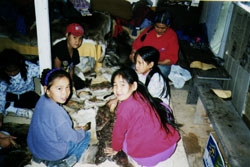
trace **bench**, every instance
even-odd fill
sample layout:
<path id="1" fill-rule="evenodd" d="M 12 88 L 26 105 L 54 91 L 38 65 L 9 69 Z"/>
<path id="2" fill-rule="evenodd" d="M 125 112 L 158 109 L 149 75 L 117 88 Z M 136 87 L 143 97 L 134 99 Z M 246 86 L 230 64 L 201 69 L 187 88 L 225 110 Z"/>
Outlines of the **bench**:
<path id="1" fill-rule="evenodd" d="M 244 122 L 242 118 L 233 105 L 230 100 L 231 99 L 224 100 L 219 97 L 213 93 L 212 88 L 217 89 L 222 89 L 221 85 L 224 80 L 229 80 L 232 78 L 230 76 L 221 64 L 218 63 L 209 49 L 198 49 L 190 47 L 190 45 L 182 41 L 180 44 L 180 48 L 184 58 L 184 65 L 186 64 L 187 69 L 191 72 L 192 76 L 192 80 L 189 81 L 189 91 L 187 99 L 187 104 L 197 104 L 197 108 L 196 113 L 199 109 L 199 105 L 202 105 L 212 125 L 221 146 L 225 154 L 225 158 L 232 167 L 245 167 L 250 166 L 250 132 L 247 126 Z M 205 71 L 197 69 L 190 69 L 189 65 L 193 60 L 197 60 L 206 63 L 215 65 L 216 69 Z M 200 120 L 195 118 L 195 121 L 199 122 Z M 195 115 L 201 115 L 200 112 Z"/>
<path id="2" fill-rule="evenodd" d="M 213 80 L 208 81 L 206 80 L 194 79 L 194 87 L 196 87 L 199 98 L 205 109 L 209 119 L 212 125 L 221 145 L 224 152 L 225 152 L 226 158 L 231 166 L 232 167 L 245 167 L 249 166 L 250 162 L 250 150 L 249 152 L 250 144 L 250 132 L 248 128 L 234 107 L 230 100 L 224 100 L 219 97 L 212 92 L 211 88 L 217 89 L 221 89 L 220 82 Z"/>

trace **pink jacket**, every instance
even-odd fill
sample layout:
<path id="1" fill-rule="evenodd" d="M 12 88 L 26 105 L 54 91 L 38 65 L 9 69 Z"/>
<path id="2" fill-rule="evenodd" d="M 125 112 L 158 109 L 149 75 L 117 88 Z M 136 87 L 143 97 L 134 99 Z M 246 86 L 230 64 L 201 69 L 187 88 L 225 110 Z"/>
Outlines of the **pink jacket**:
<path id="1" fill-rule="evenodd" d="M 126 137 L 127 144 L 127 151 L 129 156 L 136 157 L 148 157 L 164 151 L 171 147 L 173 144 L 177 143 L 180 138 L 179 133 L 172 127 L 168 124 L 170 131 L 167 135 L 165 130 L 161 127 L 160 123 L 149 104 L 146 103 L 140 99 L 137 93 L 135 93 L 134 96 L 130 96 L 127 100 L 121 102 L 118 106 L 116 116 L 116 120 L 114 126 L 112 138 L 112 148 L 117 151 L 120 151 L 123 147 L 123 142 L 126 134 L 127 138 Z"/>

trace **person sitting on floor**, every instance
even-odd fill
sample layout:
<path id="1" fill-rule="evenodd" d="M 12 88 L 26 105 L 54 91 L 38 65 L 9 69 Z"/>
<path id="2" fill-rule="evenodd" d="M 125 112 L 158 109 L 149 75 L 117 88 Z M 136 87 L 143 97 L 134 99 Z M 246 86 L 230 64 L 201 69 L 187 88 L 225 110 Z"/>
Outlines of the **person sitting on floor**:
<path id="1" fill-rule="evenodd" d="M 77 49 L 81 46 L 84 33 L 83 27 L 80 25 L 76 23 L 72 23 L 72 24 L 67 25 L 65 37 L 66 35 L 66 40 L 63 40 L 55 44 L 52 48 L 52 67 L 55 68 L 63 68 L 68 72 L 69 72 L 73 82 L 73 87 L 77 90 L 84 88 L 86 86 L 85 82 L 76 75 L 74 73 L 74 69 L 77 64 L 80 63 L 80 59 L 78 50 Z"/>
<path id="2" fill-rule="evenodd" d="M 160 70 L 158 66 L 159 55 L 159 51 L 153 47 L 149 46 L 145 46 L 141 48 L 136 51 L 134 59 L 135 63 L 135 69 L 137 73 L 139 80 L 143 83 L 144 83 L 151 95 L 154 97 L 160 98 L 163 102 L 169 105 L 170 103 L 170 88 L 168 83 L 168 79 L 166 79 Z"/>
<path id="3" fill-rule="evenodd" d="M 113 91 L 119 102 L 116 112 L 116 119 L 114 125 L 112 136 L 112 147 L 106 147 L 104 151 L 108 155 L 115 155 L 119 151 L 123 150 L 128 156 L 131 163 L 137 165 L 152 166 L 168 159 L 175 151 L 178 142 L 180 138 L 180 136 L 178 132 L 179 126 L 175 121 L 173 114 L 169 107 L 158 98 L 153 98 L 147 90 L 147 89 L 138 79 L 136 72 L 130 68 L 121 68 L 114 72 L 112 76 L 111 81 L 113 87 Z"/>
<path id="4" fill-rule="evenodd" d="M 90 141 L 90 134 L 85 127 L 76 127 L 74 130 L 73 127 L 72 121 L 66 110 L 64 109 L 62 105 L 65 104 L 69 97 L 72 89 L 71 80 L 69 73 L 62 69 L 45 69 L 42 74 L 41 83 L 43 86 L 45 94 L 41 96 L 39 100 L 36 105 L 34 113 L 30 124 L 28 133 L 27 140 L 28 147 L 31 152 L 33 156 L 33 160 L 37 163 L 43 163 L 48 166 L 54 166 L 59 165 L 73 166 L 80 158 L 82 154 L 86 149 Z"/>
<path id="5" fill-rule="evenodd" d="M 158 65 L 165 77 L 169 75 L 171 69 L 171 65 L 176 63 L 178 59 L 179 46 L 178 42 L 178 38 L 176 32 L 172 29 L 170 27 L 171 20 L 172 18 L 170 13 L 166 10 L 167 11 L 157 13 L 154 21 L 154 25 L 151 26 L 145 29 L 133 43 L 132 47 L 132 51 L 130 55 L 130 59 L 133 63 L 134 61 L 134 56 L 136 51 L 140 48 L 144 46 L 152 46 L 157 49 L 160 53 L 160 57 L 158 63 Z"/>
<path id="6" fill-rule="evenodd" d="M 11 49 L 6 49 L 0 53 L 0 60 L 1 58 L 0 67 L 0 127 L 2 126 L 3 120 L 4 111 L 10 111 L 15 113 L 19 116 L 32 117 L 32 111 L 22 108 L 26 108 L 30 109 L 34 108 L 40 96 L 35 92 L 34 77 L 39 78 L 39 72 L 40 74 L 39 66 L 29 61 L 25 60 L 23 56 L 15 50 Z"/>

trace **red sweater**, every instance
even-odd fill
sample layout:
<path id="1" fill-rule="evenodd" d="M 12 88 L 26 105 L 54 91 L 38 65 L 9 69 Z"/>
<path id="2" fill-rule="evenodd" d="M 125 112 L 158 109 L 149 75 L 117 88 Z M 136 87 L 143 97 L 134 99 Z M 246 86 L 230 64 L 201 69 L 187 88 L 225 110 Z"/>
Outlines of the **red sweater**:
<path id="1" fill-rule="evenodd" d="M 132 48 L 136 50 L 144 46 L 152 46 L 156 48 L 160 53 L 160 57 L 159 61 L 161 61 L 166 59 L 170 59 L 171 63 L 171 64 L 175 64 L 177 62 L 178 58 L 178 53 L 179 47 L 177 35 L 174 30 L 173 30 L 170 28 L 168 28 L 164 34 L 162 36 L 158 37 L 157 38 L 155 29 L 151 30 L 147 35 L 144 41 L 142 43 L 140 37 L 145 34 L 150 27 L 146 29 L 145 29 L 133 43 L 133 44 Z"/>
<path id="2" fill-rule="evenodd" d="M 125 138 L 125 134 L 127 134 L 127 139 L 126 137 L 128 155 L 135 157 L 148 157 L 164 151 L 174 144 L 177 143 L 180 138 L 179 133 L 172 127 L 168 125 L 170 131 L 167 135 L 165 130 L 161 126 L 159 121 L 153 112 L 151 107 L 146 103 L 139 98 L 137 93 L 135 93 L 135 96 L 130 96 L 127 100 L 123 101 L 118 105 L 116 119 L 114 126 L 112 138 L 112 148 L 117 151 L 120 151 L 123 147 L 123 142 Z"/>

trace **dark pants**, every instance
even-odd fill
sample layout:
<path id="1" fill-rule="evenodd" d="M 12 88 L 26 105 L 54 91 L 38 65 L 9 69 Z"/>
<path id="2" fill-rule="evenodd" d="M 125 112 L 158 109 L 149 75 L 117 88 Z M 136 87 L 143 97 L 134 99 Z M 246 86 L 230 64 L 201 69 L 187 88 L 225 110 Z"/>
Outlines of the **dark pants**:
<path id="1" fill-rule="evenodd" d="M 91 82 L 91 80 L 86 80 L 84 81 L 76 75 L 74 74 L 73 76 L 74 86 L 76 90 L 82 89 L 89 86 Z"/>
<path id="2" fill-rule="evenodd" d="M 18 95 L 10 93 L 7 93 L 6 98 L 6 102 L 7 102 L 5 106 L 6 109 L 9 105 L 8 101 L 9 102 L 13 101 L 14 103 L 14 107 L 23 108 L 27 108 L 31 109 L 35 107 L 36 104 L 40 97 L 38 94 L 33 91 L 28 91 L 30 92 L 27 92 L 23 94 L 21 94 L 18 98 Z"/>
<path id="3" fill-rule="evenodd" d="M 73 78 L 74 86 L 76 90 L 83 89 L 85 86 L 86 88 L 86 85 L 84 81 L 76 75 L 74 73 Z"/>

